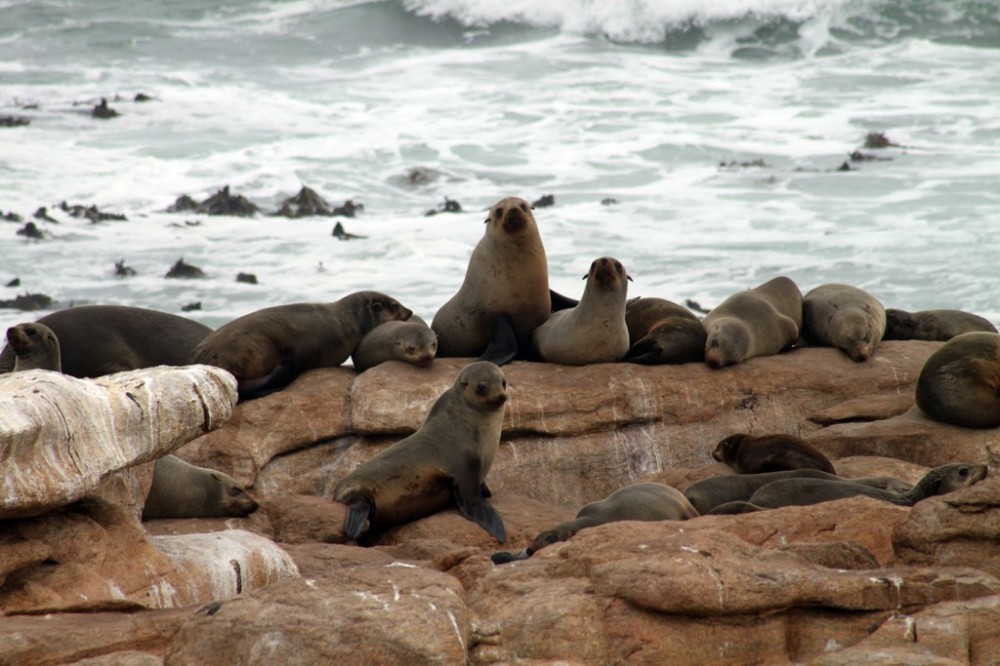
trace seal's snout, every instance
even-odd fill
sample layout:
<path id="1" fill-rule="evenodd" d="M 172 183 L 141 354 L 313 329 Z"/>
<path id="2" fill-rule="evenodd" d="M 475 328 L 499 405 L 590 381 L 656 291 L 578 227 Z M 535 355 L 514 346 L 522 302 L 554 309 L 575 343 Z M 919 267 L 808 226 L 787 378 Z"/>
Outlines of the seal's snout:
<path id="1" fill-rule="evenodd" d="M 502 224 L 504 230 L 508 233 L 515 233 L 525 228 L 528 223 L 528 211 L 519 206 L 515 205 L 509 208 L 504 214 Z"/>

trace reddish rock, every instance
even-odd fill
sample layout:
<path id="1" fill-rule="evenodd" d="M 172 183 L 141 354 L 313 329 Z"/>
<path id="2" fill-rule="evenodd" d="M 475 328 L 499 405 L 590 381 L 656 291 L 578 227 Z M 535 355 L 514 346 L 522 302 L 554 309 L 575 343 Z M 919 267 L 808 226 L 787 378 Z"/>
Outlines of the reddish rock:
<path id="1" fill-rule="evenodd" d="M 915 400 L 912 392 L 902 392 L 897 394 L 869 395 L 848 400 L 817 412 L 808 417 L 809 421 L 825 426 L 850 422 L 867 422 L 887 419 L 904 413 L 914 406 Z"/>

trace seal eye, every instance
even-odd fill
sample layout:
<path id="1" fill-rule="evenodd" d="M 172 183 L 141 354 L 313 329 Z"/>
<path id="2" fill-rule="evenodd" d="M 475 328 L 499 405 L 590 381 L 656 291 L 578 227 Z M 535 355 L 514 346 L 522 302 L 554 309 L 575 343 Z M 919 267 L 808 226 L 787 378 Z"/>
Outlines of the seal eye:
<path id="1" fill-rule="evenodd" d="M 965 467 L 964 467 L 960 469 L 958 473 L 960 478 L 964 478 L 968 477 L 969 472 L 969 468 Z"/>
<path id="2" fill-rule="evenodd" d="M 546 544 L 551 544 L 555 543 L 560 540 L 556 534 L 550 534 L 545 537 L 545 540 L 544 540 Z"/>
<path id="3" fill-rule="evenodd" d="M 519 206 L 522 211 L 524 212 L 528 212 L 528 208 L 526 204 L 525 203 L 521 203 Z"/>
<path id="4" fill-rule="evenodd" d="M 507 383 L 506 380 L 503 380 L 502 383 L 502 387 L 505 388 L 507 387 Z"/>
<path id="5" fill-rule="evenodd" d="M 373 301 L 371 305 L 372 310 L 377 312 L 381 310 L 383 306 L 383 304 L 379 301 Z"/>

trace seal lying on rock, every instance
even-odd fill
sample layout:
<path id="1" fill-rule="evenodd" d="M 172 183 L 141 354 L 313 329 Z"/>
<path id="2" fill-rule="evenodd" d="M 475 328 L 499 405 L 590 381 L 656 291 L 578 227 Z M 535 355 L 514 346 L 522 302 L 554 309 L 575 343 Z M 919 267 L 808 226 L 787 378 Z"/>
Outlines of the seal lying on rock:
<path id="1" fill-rule="evenodd" d="M 672 364 L 704 361 L 707 333 L 700 319 L 685 307 L 662 298 L 637 298 L 627 302 L 625 318 L 629 333 L 630 347 L 623 360 L 634 363 L 647 364 Z"/>
<path id="2" fill-rule="evenodd" d="M 802 298 L 800 290 L 790 278 L 780 276 L 754 288 L 731 295 L 706 315 L 702 323 L 706 331 L 705 361 L 712 369 L 742 362 L 752 357 L 776 354 L 789 347 L 798 339 L 802 321 Z"/>
<path id="3" fill-rule="evenodd" d="M 949 310 L 945 309 L 910 312 L 898 309 L 889 308 L 885 310 L 886 316 L 886 328 L 883 340 L 911 340 L 946 341 L 962 333 L 975 331 L 996 333 L 997 329 L 992 323 L 979 315 L 958 310 Z"/>
<path id="4" fill-rule="evenodd" d="M 802 336 L 810 344 L 820 346 L 830 346 L 838 348 L 856 362 L 863 362 L 869 358 L 881 342 L 886 326 L 886 314 L 883 306 L 872 294 L 847 284 L 824 284 L 809 291 L 802 299 Z"/>
<path id="5" fill-rule="evenodd" d="M 737 433 L 725 438 L 718 443 L 712 454 L 713 458 L 730 466 L 744 474 L 752 474 L 800 469 L 815 469 L 834 474 L 834 467 L 824 454 L 801 438 L 787 434 L 754 435 L 743 433 Z"/>
<path id="6" fill-rule="evenodd" d="M 35 322 L 19 324 L 9 328 L 6 333 L 9 348 L 16 356 L 12 372 L 39 369 L 61 372 L 61 357 L 59 340 L 53 331 L 43 324 Z"/>
<path id="7" fill-rule="evenodd" d="M 391 446 L 356 468 L 336 485 L 332 499 L 349 506 L 343 531 L 350 539 L 357 539 L 362 533 L 367 519 L 372 532 L 433 514 L 454 502 L 463 516 L 479 525 L 500 542 L 506 541 L 506 533 L 501 517 L 485 499 L 491 495 L 484 481 L 497 452 L 507 397 L 507 383 L 502 369 L 490 362 L 478 362 L 465 367 L 458 375 L 453 385 L 437 399 L 420 428 L 413 434 Z"/>
<path id="8" fill-rule="evenodd" d="M 378 325 L 363 337 L 351 354 L 353 365 L 360 372 L 388 360 L 398 360 L 422 367 L 428 367 L 435 357 L 437 350 L 437 336 L 421 317 L 414 315 L 405 321 L 391 321 Z"/>
<path id="9" fill-rule="evenodd" d="M 257 510 L 259 505 L 246 492 L 242 485 L 230 477 L 216 470 L 195 466 L 173 455 L 167 455 L 156 460 L 152 485 L 146 499 L 142 514 L 143 519 L 245 516 Z"/>
<path id="10" fill-rule="evenodd" d="M 922 368 L 916 385 L 915 396 L 918 407 L 933 420 L 971 428 L 989 428 L 1000 426 L 1000 333 L 970 332 L 955 336 L 929 357 Z"/>
<path id="11" fill-rule="evenodd" d="M 525 559 L 544 547 L 557 542 L 567 540 L 582 529 L 611 522 L 631 520 L 638 521 L 685 520 L 699 516 L 698 512 L 681 492 L 665 484 L 648 482 L 634 484 L 618 490 L 604 499 L 586 504 L 578 513 L 575 519 L 545 530 L 538 534 L 530 546 L 519 553 L 496 552 L 492 557 L 494 563 L 500 564 L 519 559 Z"/>
<path id="12" fill-rule="evenodd" d="M 304 371 L 312 368 L 337 366 L 344 362 L 366 334 L 380 324 L 388 321 L 408 319 L 413 313 L 390 296 L 374 291 L 360 291 L 330 303 L 300 303 L 265 308 L 240 317 L 224 325 L 209 335 L 195 348 L 192 358 L 194 362 L 217 366 L 230 372 L 237 378 L 240 400 L 259 397 L 282 389 Z"/>

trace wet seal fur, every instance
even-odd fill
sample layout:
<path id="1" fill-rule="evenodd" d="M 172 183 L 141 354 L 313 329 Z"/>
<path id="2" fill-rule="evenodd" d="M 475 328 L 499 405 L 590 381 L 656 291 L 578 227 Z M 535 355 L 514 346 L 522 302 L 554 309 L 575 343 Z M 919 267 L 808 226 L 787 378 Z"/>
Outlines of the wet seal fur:
<path id="1" fill-rule="evenodd" d="M 704 361 L 707 333 L 700 319 L 687 308 L 666 299 L 652 297 L 633 299 L 627 303 L 625 317 L 629 335 L 630 347 L 623 361 L 644 364 L 674 364 Z"/>
<path id="2" fill-rule="evenodd" d="M 518 356 L 525 356 L 530 346 L 532 332 L 547 320 L 552 310 L 552 296 L 549 290 L 546 254 L 529 204 L 524 199 L 509 197 L 494 204 L 486 220 L 486 233 L 473 250 L 462 286 L 456 294 L 440 308 L 433 318 L 431 327 L 438 336 L 438 357 L 476 357 L 502 365 Z"/>
<path id="3" fill-rule="evenodd" d="M 265 308 L 240 317 L 224 325 L 209 335 L 195 348 L 192 358 L 193 362 L 217 366 L 232 373 L 237 379 L 240 400 L 259 397 L 282 389 L 303 372 L 313 368 L 338 366 L 346 360 L 364 336 L 378 325 L 390 321 L 408 319 L 413 313 L 391 297 L 375 291 L 359 291 L 329 303 L 299 303 Z"/>
<path id="4" fill-rule="evenodd" d="M 16 372 L 34 369 L 40 369 L 61 372 L 61 364 L 60 343 L 54 332 L 48 326 L 35 322 L 18 324 L 9 328 L 6 333 L 9 348 L 15 355 L 15 361 L 11 372 Z"/>
<path id="5" fill-rule="evenodd" d="M 996 327 L 989 321 L 978 315 L 964 311 L 943 309 L 908 312 L 900 309 L 886 308 L 886 328 L 883 340 L 908 340 L 947 341 L 956 336 L 966 332 L 997 332 Z"/>
<path id="6" fill-rule="evenodd" d="M 881 302 L 868 292 L 850 285 L 831 283 L 814 288 L 803 297 L 802 306 L 803 327 L 802 336 L 811 345 L 837 347 L 856 362 L 863 362 L 872 355 L 882 340 L 886 327 L 886 312 Z"/>
<path id="7" fill-rule="evenodd" d="M 529 547 L 518 553 L 496 553 L 491 557 L 495 564 L 500 564 L 529 557 L 540 549 L 560 541 L 566 541 L 582 529 L 617 521 L 641 521 L 686 520 L 696 517 L 700 514 L 681 492 L 665 484 L 648 482 L 634 484 L 617 490 L 604 499 L 586 504 L 578 513 L 575 519 L 540 532 Z"/>
<path id="8" fill-rule="evenodd" d="M 776 434 L 754 435 L 743 433 L 738 433 L 726 437 L 718 443 L 712 454 L 715 460 L 727 464 L 743 474 L 752 474 L 800 469 L 816 469 L 834 475 L 833 465 L 823 453 L 799 437 L 787 434 Z"/>
<path id="9" fill-rule="evenodd" d="M 622 263 L 612 257 L 603 257 L 593 261 L 585 278 L 587 282 L 582 298 L 575 307 L 554 312 L 533 334 L 533 345 L 542 361 L 571 365 L 620 361 L 629 350 L 629 334 L 625 321 L 628 275 Z"/>
<path id="10" fill-rule="evenodd" d="M 916 402 L 921 411 L 935 421 L 971 428 L 990 428 L 1000 426 L 1000 334 L 984 332 L 970 332 L 961 334 L 946 342 L 927 359 L 919 375 L 915 391 Z"/>
<path id="11" fill-rule="evenodd" d="M 153 481 L 146 499 L 142 514 L 142 519 L 213 517 L 236 517 L 245 516 L 257 510 L 259 506 L 246 492 L 243 486 L 235 480 L 219 471 L 190 464 L 174 455 L 167 455 L 155 460 Z"/>
<path id="12" fill-rule="evenodd" d="M 742 362 L 752 357 L 776 354 L 791 346 L 798 339 L 802 321 L 802 298 L 800 290 L 792 280 L 782 275 L 756 287 L 731 295 L 707 314 L 702 322 L 707 334 L 705 346 L 705 361 L 712 369 Z"/>
<path id="13" fill-rule="evenodd" d="M 458 375 L 453 385 L 436 400 L 422 425 L 415 433 L 391 446 L 356 468 L 336 485 L 332 499 L 349 506 L 343 532 L 355 541 L 362 533 L 367 519 L 370 533 L 436 513 L 454 502 L 464 517 L 479 525 L 502 544 L 506 539 L 506 532 L 500 514 L 485 500 L 491 495 L 484 481 L 498 449 L 507 396 L 507 381 L 501 369 L 491 362 L 476 362 L 464 368 Z"/>
<path id="14" fill-rule="evenodd" d="M 185 365 L 190 363 L 192 350 L 213 330 L 207 326 L 181 316 L 143 308 L 114 305 L 84 305 L 57 311 L 40 318 L 36 323 L 44 324 L 53 331 L 60 343 L 62 372 L 68 375 L 81 378 L 96 377 L 117 372 L 164 365 Z M 13 367 L 13 351 L 8 346 L 0 355 L 0 369 Z"/>
<path id="15" fill-rule="evenodd" d="M 357 371 L 361 372 L 389 360 L 398 360 L 421 367 L 429 367 L 436 356 L 437 348 L 437 336 L 424 320 L 414 314 L 407 321 L 391 321 L 378 325 L 363 337 L 351 354 L 353 365 Z"/>

